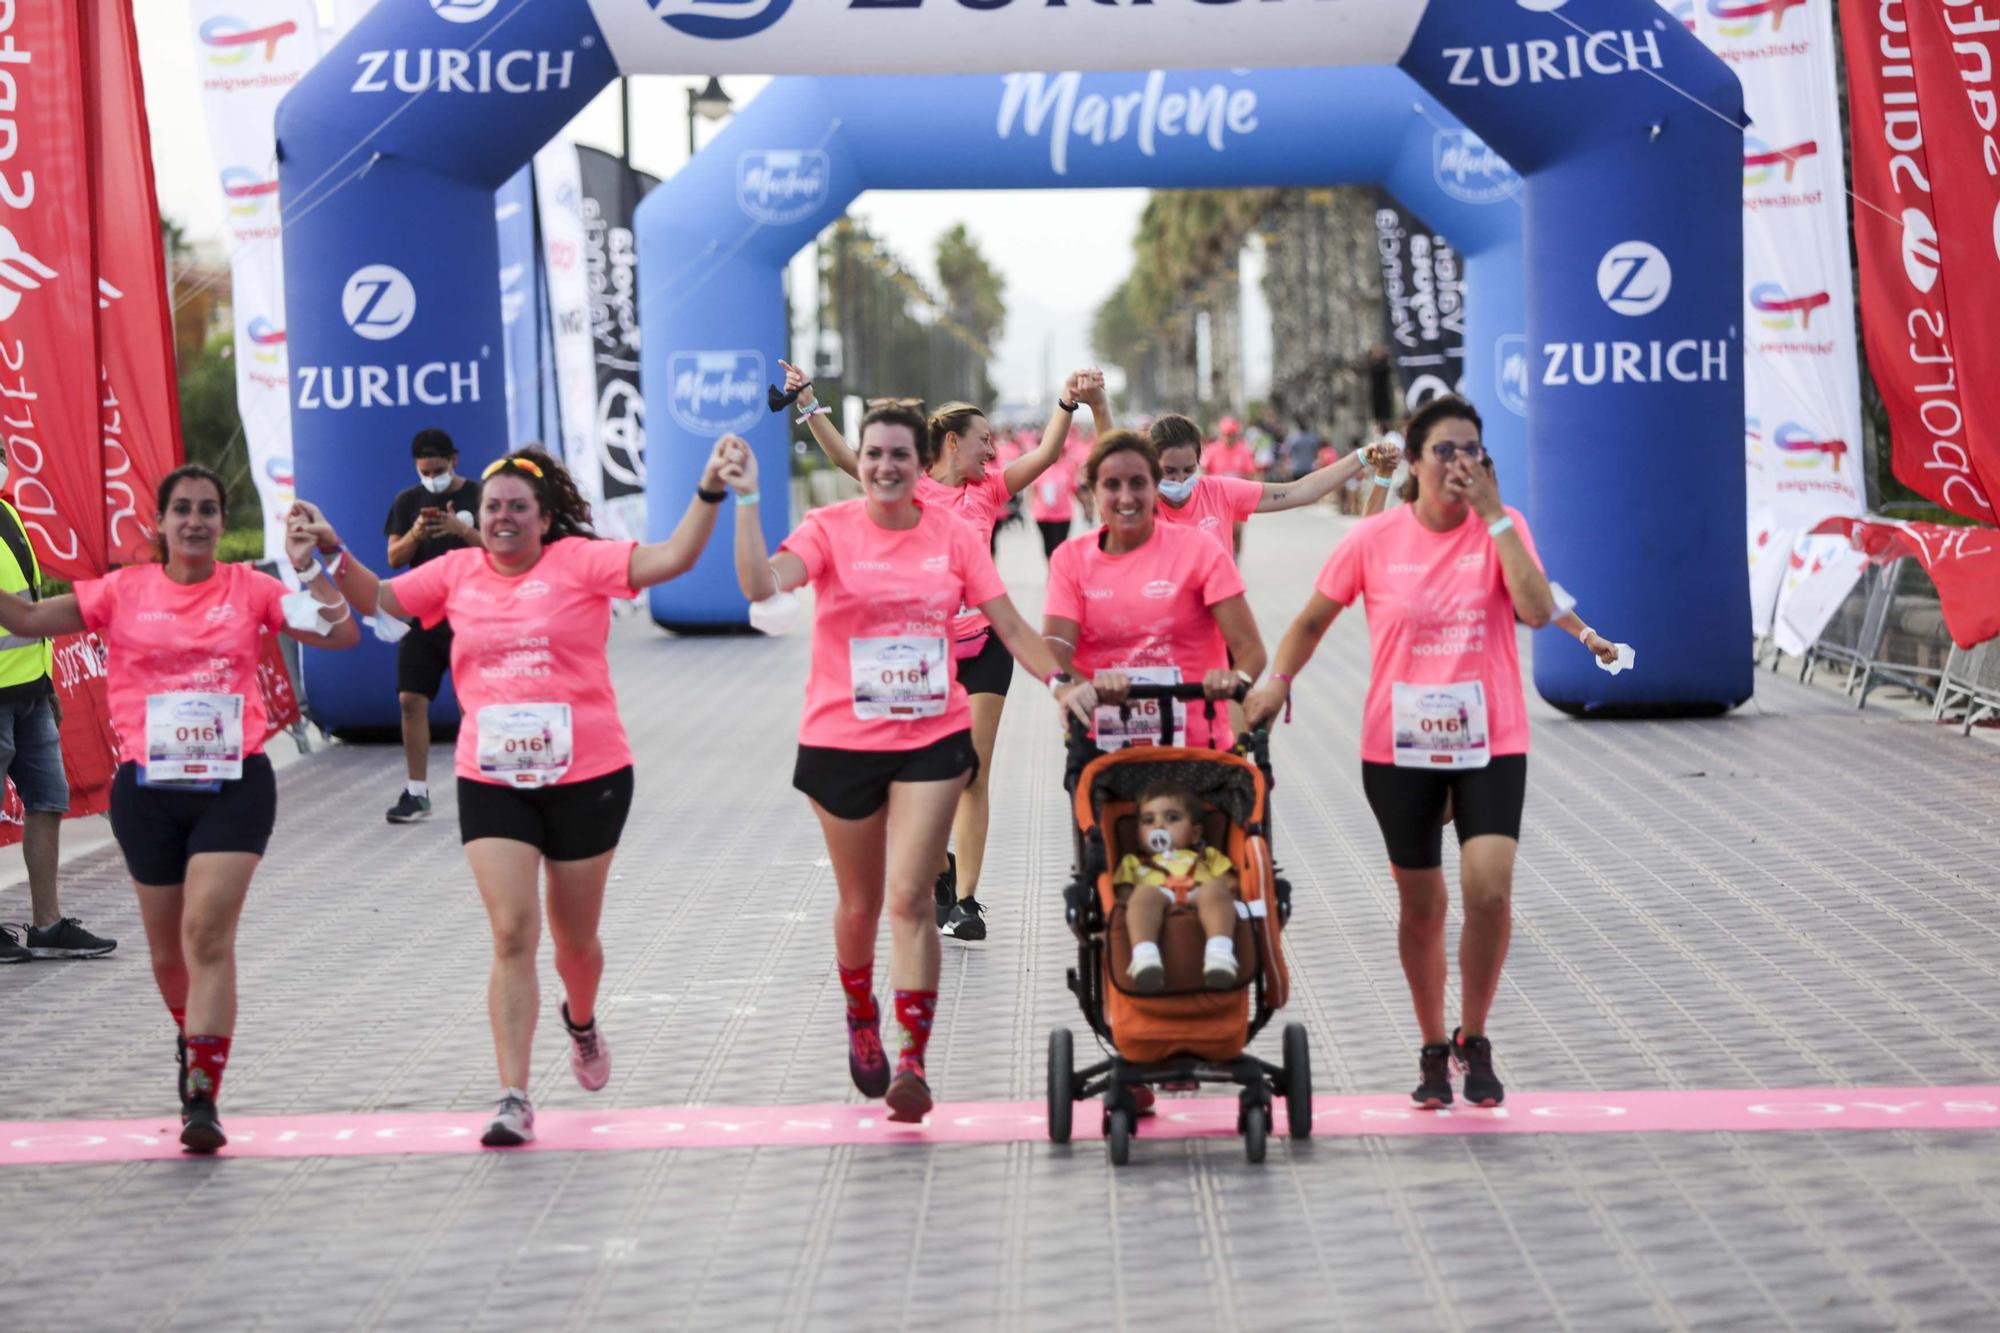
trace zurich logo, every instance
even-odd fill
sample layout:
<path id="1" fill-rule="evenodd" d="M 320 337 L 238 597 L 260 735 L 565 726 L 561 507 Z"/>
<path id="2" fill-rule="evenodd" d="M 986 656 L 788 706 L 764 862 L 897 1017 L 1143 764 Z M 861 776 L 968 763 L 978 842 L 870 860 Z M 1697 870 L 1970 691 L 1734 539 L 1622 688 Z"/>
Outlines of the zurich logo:
<path id="1" fill-rule="evenodd" d="M 726 40 L 752 36 L 769 28 L 779 20 L 790 7 L 792 0 L 647 0 L 648 4 L 669 27 L 689 37 Z"/>
<path id="2" fill-rule="evenodd" d="M 1658 309 L 1668 298 L 1672 285 L 1672 268 L 1666 257 L 1657 247 L 1642 241 L 1627 241 L 1612 247 L 1601 260 L 1597 273 L 1598 291 L 1605 304 L 1616 313 L 1630 317 L 1644 316 Z"/>
<path id="3" fill-rule="evenodd" d="M 463 24 L 476 22 L 486 17 L 496 8 L 499 0 L 430 0 L 431 7 L 440 17 L 452 22 Z"/>
<path id="4" fill-rule="evenodd" d="M 413 285 L 401 271 L 389 265 L 369 265 L 355 272 L 345 285 L 342 298 L 343 317 L 353 331 L 361 337 L 375 341 L 385 341 L 396 337 L 406 329 L 414 317 L 416 298 Z"/>
<path id="5" fill-rule="evenodd" d="M 1448 196 L 1470 204 L 1481 205 L 1496 203 L 1515 197 L 1521 189 L 1521 177 L 1499 154 L 1476 135 L 1465 129 L 1439 129 L 1433 137 L 1433 161 L 1435 182 Z"/>
<path id="6" fill-rule="evenodd" d="M 676 352 L 669 357 L 669 414 L 684 429 L 700 436 L 742 431 L 757 423 L 765 412 L 766 364 L 762 353 L 754 350 Z"/>
<path id="7" fill-rule="evenodd" d="M 825 203 L 830 189 L 830 157 L 819 150 L 768 150 L 743 153 L 737 163 L 737 200 L 745 213 L 758 222 L 773 225 L 786 225 L 809 217 Z"/>
<path id="8" fill-rule="evenodd" d="M 1525 417 L 1527 412 L 1528 387 L 1530 380 L 1527 342 L 1524 334 L 1505 334 L 1495 340 L 1495 388 L 1498 399 L 1511 413 Z"/>

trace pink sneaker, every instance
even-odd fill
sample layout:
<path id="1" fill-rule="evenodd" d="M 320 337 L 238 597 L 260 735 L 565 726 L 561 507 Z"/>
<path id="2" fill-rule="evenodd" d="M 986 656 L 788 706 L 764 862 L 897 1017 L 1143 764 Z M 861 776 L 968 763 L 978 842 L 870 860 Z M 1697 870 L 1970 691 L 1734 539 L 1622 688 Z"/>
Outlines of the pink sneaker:
<path id="1" fill-rule="evenodd" d="M 587 1091 L 598 1091 L 605 1087 L 610 1077 L 611 1064 L 608 1046 L 595 1019 L 588 1028 L 580 1029 L 573 1026 L 565 1003 L 561 1008 L 562 1020 L 572 1043 L 570 1062 L 574 1074 L 580 1086 Z"/>

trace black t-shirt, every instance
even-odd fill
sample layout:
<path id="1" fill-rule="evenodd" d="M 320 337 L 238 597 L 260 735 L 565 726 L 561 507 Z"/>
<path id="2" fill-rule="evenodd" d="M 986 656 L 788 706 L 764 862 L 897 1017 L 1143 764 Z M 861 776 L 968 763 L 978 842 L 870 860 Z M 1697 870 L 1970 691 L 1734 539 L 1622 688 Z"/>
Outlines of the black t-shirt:
<path id="1" fill-rule="evenodd" d="M 409 533 L 416 523 L 420 510 L 427 508 L 454 510 L 476 522 L 480 486 L 460 477 L 458 486 L 442 495 L 433 494 L 419 484 L 402 491 L 393 502 L 385 523 L 385 537 L 396 538 Z M 412 569 L 451 551 L 462 548 L 468 544 L 456 535 L 420 538 L 408 568 Z"/>

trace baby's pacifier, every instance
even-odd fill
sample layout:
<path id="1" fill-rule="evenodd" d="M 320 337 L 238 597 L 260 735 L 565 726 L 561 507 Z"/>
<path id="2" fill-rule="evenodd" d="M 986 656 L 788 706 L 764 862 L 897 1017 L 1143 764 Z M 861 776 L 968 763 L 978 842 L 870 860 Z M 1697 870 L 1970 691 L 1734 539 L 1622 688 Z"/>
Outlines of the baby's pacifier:
<path id="1" fill-rule="evenodd" d="M 1173 841 L 1171 831 L 1161 828 L 1157 828 L 1146 831 L 1146 841 L 1148 845 L 1155 854 L 1164 855 L 1173 850 Z"/>

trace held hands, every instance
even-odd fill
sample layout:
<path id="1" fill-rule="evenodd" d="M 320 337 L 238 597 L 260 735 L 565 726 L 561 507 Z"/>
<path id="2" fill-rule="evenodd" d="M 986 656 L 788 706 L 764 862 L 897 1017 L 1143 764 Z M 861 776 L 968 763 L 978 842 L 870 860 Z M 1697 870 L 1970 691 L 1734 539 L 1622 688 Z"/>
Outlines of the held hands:
<path id="1" fill-rule="evenodd" d="M 757 467 L 754 454 L 747 442 L 735 435 L 727 434 L 718 439 L 702 474 L 700 488 L 712 491 L 724 485 L 741 496 L 754 492 L 757 487 Z M 799 372 L 788 367 L 788 377 Z"/>
<path id="2" fill-rule="evenodd" d="M 812 408 L 816 402 L 816 397 L 808 377 L 805 373 L 781 359 L 778 364 L 785 374 L 784 391 L 788 394 L 798 390 L 797 404 L 803 411 Z"/>
<path id="3" fill-rule="evenodd" d="M 305 576 L 317 573 L 313 557 L 317 542 L 311 527 L 295 511 L 287 520 L 285 538 L 286 554 L 295 572 Z"/>
<path id="4" fill-rule="evenodd" d="M 1106 398 L 1105 381 L 1102 371 L 1095 369 L 1083 369 L 1072 373 L 1065 381 L 1062 396 L 1070 401 L 1089 406 L 1101 406 Z"/>
<path id="5" fill-rule="evenodd" d="M 1386 441 L 1380 441 L 1364 446 L 1362 452 L 1364 463 L 1378 475 L 1386 477 L 1394 473 L 1401 460 L 1401 451 L 1397 446 Z"/>
<path id="6" fill-rule="evenodd" d="M 1252 689 L 1245 702 L 1246 719 L 1251 729 L 1263 727 L 1276 718 L 1288 702 L 1290 690 L 1290 683 L 1272 678 L 1266 678 Z"/>
<path id="7" fill-rule="evenodd" d="M 316 548 L 323 553 L 331 553 L 339 549 L 342 543 L 336 532 L 317 506 L 302 499 L 297 499 L 287 515 L 288 530 L 287 534 L 288 548 L 291 526 L 298 525 L 311 534 Z M 412 536 L 423 535 L 413 530 Z"/>

